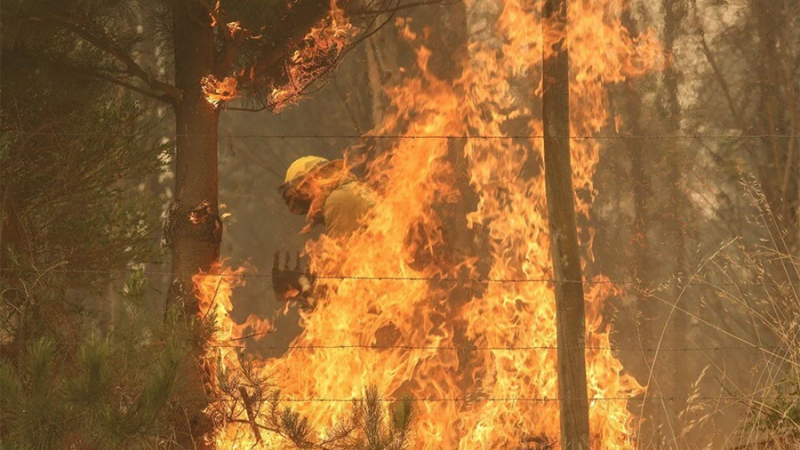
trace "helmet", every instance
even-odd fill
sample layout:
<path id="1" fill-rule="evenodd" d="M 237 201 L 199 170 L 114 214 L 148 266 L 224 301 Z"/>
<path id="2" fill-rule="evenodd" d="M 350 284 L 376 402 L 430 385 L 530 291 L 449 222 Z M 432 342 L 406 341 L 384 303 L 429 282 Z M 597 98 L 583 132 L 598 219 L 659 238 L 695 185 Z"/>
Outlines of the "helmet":
<path id="1" fill-rule="evenodd" d="M 313 190 L 309 190 L 310 185 L 306 184 L 306 178 L 316 169 L 326 165 L 330 162 L 327 159 L 316 156 L 306 156 L 300 158 L 293 162 L 287 170 L 284 183 L 278 190 L 291 211 L 298 214 L 308 214 L 311 209 L 315 194 Z"/>
<path id="2" fill-rule="evenodd" d="M 284 182 L 289 183 L 299 179 L 305 176 L 313 169 L 324 163 L 328 163 L 330 160 L 316 156 L 305 156 L 294 161 L 287 170 Z"/>

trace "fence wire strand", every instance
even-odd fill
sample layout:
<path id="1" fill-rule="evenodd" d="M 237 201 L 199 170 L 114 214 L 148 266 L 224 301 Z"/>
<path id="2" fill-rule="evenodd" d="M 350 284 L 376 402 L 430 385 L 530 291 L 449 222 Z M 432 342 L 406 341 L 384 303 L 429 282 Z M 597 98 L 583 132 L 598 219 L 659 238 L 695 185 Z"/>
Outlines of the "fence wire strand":
<path id="1" fill-rule="evenodd" d="M 220 139 L 230 139 L 249 138 L 282 140 L 287 139 L 388 139 L 392 140 L 403 139 L 427 139 L 438 140 L 461 139 L 499 140 L 512 139 L 544 139 L 545 135 L 414 135 L 392 134 L 372 135 L 350 134 L 299 134 L 289 135 L 267 134 L 166 134 L 150 134 L 133 133 L 129 134 L 115 134 L 116 137 L 164 138 L 175 137 L 214 137 Z M 590 135 L 546 136 L 550 138 L 567 138 L 577 140 L 640 140 L 663 139 L 723 139 L 727 140 L 772 138 L 789 139 L 800 138 L 800 135 L 786 134 L 732 135 L 686 135 Z M 32 136 L 95 136 L 90 133 L 62 133 L 40 132 L 18 132 L 16 133 Z"/>
<path id="2" fill-rule="evenodd" d="M 510 346 L 506 347 L 498 346 L 487 347 L 473 346 L 436 346 L 394 345 L 289 345 L 285 346 L 266 346 L 258 348 L 266 350 L 283 350 L 287 351 L 302 350 L 366 349 L 375 350 L 391 350 L 395 349 L 406 350 L 467 351 L 467 352 L 516 351 L 557 350 L 559 346 Z M 626 347 L 597 347 L 589 346 L 578 348 L 565 348 L 569 350 L 619 351 L 668 352 L 724 351 L 729 350 L 774 350 L 782 347 L 777 345 L 772 346 L 744 345 L 734 346 L 694 347 L 670 348 Z M 218 344 L 210 347 L 247 348 L 244 346 Z M 244 340 L 254 336 L 247 336 L 231 339 L 225 342 L 232 342 Z"/>
<path id="3" fill-rule="evenodd" d="M 553 398 L 541 397 L 505 397 L 469 398 L 456 397 L 452 398 L 440 397 L 400 397 L 398 398 L 378 398 L 373 400 L 387 403 L 407 401 L 425 403 L 445 402 L 458 403 L 508 403 L 527 402 L 544 403 L 549 402 L 574 401 L 570 399 Z M 738 396 L 705 397 L 701 396 L 673 397 L 649 397 L 645 398 L 627 397 L 597 397 L 588 399 L 590 403 L 600 401 L 641 401 L 650 400 L 670 402 L 691 400 L 710 401 L 753 401 L 752 397 Z M 366 398 L 355 397 L 353 398 L 278 398 L 277 402 L 296 403 L 343 403 L 366 402 Z"/>
<path id="4" fill-rule="evenodd" d="M 582 280 L 526 279 L 434 278 L 418 277 L 357 277 L 335 276 L 318 276 L 317 279 L 392 281 L 486 282 L 507 283 L 545 282 L 556 283 L 611 284 L 615 285 L 630 284 L 636 285 L 649 284 L 668 285 L 673 284 L 684 285 L 767 286 L 779 286 L 787 284 L 774 283 L 700 282 L 682 282 L 674 280 L 647 281 Z M 558 350 L 558 346 L 438 346 L 416 345 L 376 345 L 349 344 L 345 345 L 307 345 L 261 346 L 262 349 L 275 351 L 357 349 L 388 350 L 392 349 L 405 350 L 468 351 L 472 352 L 489 351 L 519 351 Z M 639 351 L 647 353 L 664 352 L 687 352 L 743 350 L 757 350 L 769 352 L 783 347 L 778 345 L 771 346 L 751 345 L 731 345 L 727 346 L 666 348 L 628 347 L 596 347 L 588 346 L 570 350 L 615 351 Z M 52 273 L 82 273 L 95 274 L 136 273 L 136 269 L 115 270 L 65 270 L 57 269 L 38 271 L 31 269 L 0 268 L 0 272 L 24 272 L 41 274 Z M 236 348 L 245 349 L 245 345 L 228 344 L 264 336 L 270 332 L 255 333 L 227 340 L 210 346 L 216 348 Z M 207 276 L 257 278 L 275 278 L 271 275 L 249 274 L 201 274 Z M 192 274 L 165 272 L 138 271 L 146 275 L 197 275 Z"/>
<path id="5" fill-rule="evenodd" d="M 789 281 L 783 282 L 773 282 L 753 281 L 749 282 L 719 281 L 689 280 L 684 281 L 679 279 L 649 280 L 610 280 L 602 279 L 562 280 L 551 278 L 495 278 L 473 277 L 424 277 L 402 276 L 358 276 L 336 275 L 313 275 L 319 280 L 393 281 L 410 282 L 480 283 L 543 283 L 566 284 L 609 285 L 642 285 L 665 286 L 671 285 L 686 286 L 748 286 L 777 287 L 800 286 L 800 284 Z M 108 274 L 133 273 L 140 272 L 144 275 L 171 276 L 182 277 L 199 275 L 226 278 L 282 279 L 289 276 L 275 276 L 271 274 L 247 273 L 220 273 L 208 272 L 188 273 L 165 271 L 139 271 L 135 269 L 101 270 L 57 269 L 47 269 L 39 270 L 24 268 L 0 268 L 0 272 L 19 272 L 43 274 L 48 273 L 75 274 Z"/>

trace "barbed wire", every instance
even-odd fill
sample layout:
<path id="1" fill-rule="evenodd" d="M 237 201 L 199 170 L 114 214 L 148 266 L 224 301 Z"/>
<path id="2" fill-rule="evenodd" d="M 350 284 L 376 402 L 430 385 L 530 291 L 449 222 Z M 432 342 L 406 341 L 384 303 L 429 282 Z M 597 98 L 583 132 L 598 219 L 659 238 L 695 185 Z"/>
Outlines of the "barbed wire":
<path id="1" fill-rule="evenodd" d="M 679 279 L 651 280 L 607 280 L 603 279 L 561 280 L 550 278 L 506 278 L 460 277 L 385 276 L 313 275 L 318 280 L 390 281 L 425 282 L 474 283 L 543 283 L 566 284 L 613 285 L 657 285 L 700 286 L 768 286 L 773 287 L 800 286 L 800 284 L 789 281 L 784 282 L 742 281 L 683 281 Z M 100 270 L 62 269 L 37 270 L 26 268 L 0 268 L 0 272 L 21 272 L 42 274 L 47 273 L 78 274 L 104 274 L 135 273 L 140 272 L 144 275 L 173 276 L 193 276 L 197 275 L 226 278 L 284 279 L 293 275 L 279 275 L 252 273 L 188 273 L 165 271 L 139 271 L 135 269 Z"/>
<path id="2" fill-rule="evenodd" d="M 544 403 L 549 402 L 574 401 L 570 399 L 539 397 L 509 397 L 467 398 L 456 397 L 452 398 L 440 397 L 400 397 L 398 398 L 377 398 L 373 400 L 386 403 L 407 401 L 425 403 L 441 402 L 464 403 L 506 403 L 529 402 Z M 669 397 L 660 396 L 654 397 L 647 396 L 646 400 L 653 401 L 685 401 L 690 399 L 704 401 L 753 401 L 752 397 L 736 396 L 705 397 L 701 396 Z M 353 398 L 278 398 L 277 402 L 298 403 L 342 403 L 365 402 L 367 398 L 355 397 Z M 645 398 L 629 397 L 597 397 L 588 399 L 589 403 L 597 401 L 645 401 Z"/>
<path id="3" fill-rule="evenodd" d="M 150 134 L 132 133 L 130 134 L 115 134 L 114 137 L 147 137 L 154 138 L 177 137 L 215 137 L 221 139 L 253 138 L 262 139 L 390 139 L 432 139 L 436 140 L 459 139 L 502 140 L 507 139 L 545 139 L 545 135 L 412 135 L 394 134 L 372 135 L 348 134 L 305 134 L 283 135 L 257 134 L 168 134 Z M 662 139 L 753 139 L 772 138 L 789 139 L 800 138 L 800 135 L 786 134 L 761 134 L 757 135 L 590 135 L 546 136 L 555 139 L 567 138 L 577 140 L 606 140 L 629 139 L 639 140 Z M 27 132 L 21 131 L 16 133 L 32 136 L 95 136 L 91 133 L 64 133 L 42 132 Z"/>
<path id="4" fill-rule="evenodd" d="M 299 350 L 363 349 L 380 350 L 400 349 L 405 350 L 431 350 L 470 351 L 474 352 L 485 351 L 522 351 L 545 350 L 557 350 L 559 346 L 514 346 L 504 347 L 494 346 L 490 347 L 470 346 L 451 346 L 397 345 L 288 345 L 284 346 L 264 346 L 259 348 L 266 350 L 284 350 L 288 351 Z M 580 348 L 563 348 L 567 350 L 623 351 L 664 352 L 724 351 L 729 350 L 775 350 L 783 347 L 778 345 L 769 346 L 747 345 L 740 345 L 736 346 L 694 347 L 670 348 L 624 347 L 598 347 L 588 346 Z M 219 345 L 211 345 L 211 347 L 245 348 L 245 346 Z M 231 339 L 225 342 L 240 341 L 254 336 Z"/>

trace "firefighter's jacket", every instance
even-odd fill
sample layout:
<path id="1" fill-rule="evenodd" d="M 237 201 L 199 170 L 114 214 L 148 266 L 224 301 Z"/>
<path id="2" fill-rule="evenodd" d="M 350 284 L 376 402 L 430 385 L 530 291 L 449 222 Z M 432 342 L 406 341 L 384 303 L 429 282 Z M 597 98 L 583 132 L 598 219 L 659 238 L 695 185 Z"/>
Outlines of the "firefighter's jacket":
<path id="1" fill-rule="evenodd" d="M 325 227 L 325 233 L 331 237 L 340 237 L 348 235 L 358 230 L 363 218 L 374 204 L 373 196 L 367 187 L 357 181 L 352 180 L 344 183 L 333 190 L 325 200 L 322 210 Z"/>

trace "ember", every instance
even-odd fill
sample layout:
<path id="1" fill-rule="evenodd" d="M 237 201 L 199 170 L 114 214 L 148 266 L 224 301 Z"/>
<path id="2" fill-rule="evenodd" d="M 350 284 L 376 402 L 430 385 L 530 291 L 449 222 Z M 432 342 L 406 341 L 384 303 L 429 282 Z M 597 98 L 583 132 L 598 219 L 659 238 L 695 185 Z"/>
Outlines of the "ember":
<path id="1" fill-rule="evenodd" d="M 201 89 L 207 101 L 218 108 L 222 103 L 239 97 L 238 82 L 235 77 L 226 77 L 222 80 L 218 80 L 214 75 L 209 75 L 201 79 Z"/>

